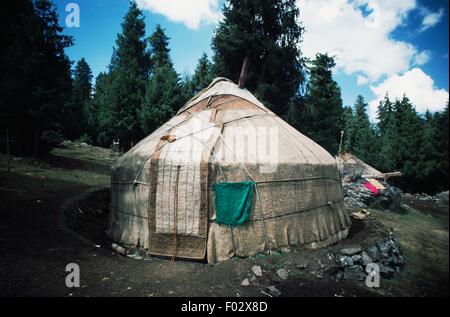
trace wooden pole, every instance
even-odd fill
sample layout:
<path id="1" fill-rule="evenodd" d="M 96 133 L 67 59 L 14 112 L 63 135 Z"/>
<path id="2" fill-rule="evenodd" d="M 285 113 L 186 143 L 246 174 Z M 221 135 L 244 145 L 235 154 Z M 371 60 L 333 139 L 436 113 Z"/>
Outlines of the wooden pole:
<path id="1" fill-rule="evenodd" d="M 6 148 L 7 160 L 8 172 L 9 174 L 11 170 L 10 161 L 10 155 L 9 138 L 9 131 L 7 128 L 6 133 Z"/>
<path id="2" fill-rule="evenodd" d="M 238 84 L 239 88 L 243 89 L 244 88 L 247 75 L 249 66 L 250 64 L 250 59 L 247 57 L 245 57 L 242 67 L 239 79 L 239 83 Z"/>
<path id="3" fill-rule="evenodd" d="M 340 143 L 338 153 L 339 157 L 341 154 L 342 146 L 343 142 L 344 130 L 341 131 Z"/>

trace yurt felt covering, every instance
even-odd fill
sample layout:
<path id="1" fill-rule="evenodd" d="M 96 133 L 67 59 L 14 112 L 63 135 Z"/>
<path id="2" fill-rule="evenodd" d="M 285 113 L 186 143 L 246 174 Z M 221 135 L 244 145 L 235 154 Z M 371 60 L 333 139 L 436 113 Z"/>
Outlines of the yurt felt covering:
<path id="1" fill-rule="evenodd" d="M 248 256 L 282 247 L 319 248 L 336 242 L 346 237 L 351 223 L 344 206 L 340 177 L 335 160 L 328 152 L 275 115 L 246 90 L 240 89 L 230 81 L 217 78 L 207 89 L 201 92 L 182 108 L 179 113 L 121 157 L 112 168 L 112 197 L 108 233 L 113 240 L 125 246 L 138 247 L 153 255 L 194 259 L 206 259 L 210 263 L 226 260 L 233 256 Z M 222 220 L 216 209 L 216 184 L 243 182 L 254 184 L 248 212 L 243 223 L 219 224 Z M 261 158 L 253 159 L 245 152 L 249 145 L 240 134 L 241 129 L 259 129 L 275 129 L 277 133 L 277 151 L 266 155 L 276 155 L 276 168 L 267 172 L 267 161 Z"/>

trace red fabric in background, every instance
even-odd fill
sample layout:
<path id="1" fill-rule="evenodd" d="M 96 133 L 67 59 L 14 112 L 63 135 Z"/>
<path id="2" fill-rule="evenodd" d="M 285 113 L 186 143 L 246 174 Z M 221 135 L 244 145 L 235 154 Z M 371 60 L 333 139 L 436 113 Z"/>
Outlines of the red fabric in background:
<path id="1" fill-rule="evenodd" d="M 368 181 L 364 183 L 363 182 L 363 186 L 370 190 L 374 195 L 378 195 L 379 194 L 379 190 L 373 185 Z"/>

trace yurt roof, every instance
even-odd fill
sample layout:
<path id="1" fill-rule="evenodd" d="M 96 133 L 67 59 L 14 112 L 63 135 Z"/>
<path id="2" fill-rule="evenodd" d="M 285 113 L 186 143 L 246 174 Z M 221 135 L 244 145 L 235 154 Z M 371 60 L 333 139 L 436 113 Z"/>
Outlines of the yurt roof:
<path id="1" fill-rule="evenodd" d="M 214 96 L 225 95 L 230 95 L 242 98 L 250 102 L 266 112 L 269 111 L 256 97 L 247 90 L 239 88 L 239 86 L 235 84 L 230 80 L 223 77 L 219 77 L 214 79 L 209 86 L 202 90 L 185 104 L 178 112 L 177 114 L 182 113 L 196 104 L 206 99 Z"/>
<path id="2" fill-rule="evenodd" d="M 318 165 L 336 165 L 335 160 L 327 151 L 284 121 L 266 107 L 248 90 L 240 88 L 231 81 L 225 78 L 216 78 L 208 87 L 201 91 L 180 109 L 177 114 L 123 155 L 112 167 L 116 171 L 114 175 L 115 181 L 128 182 L 138 182 L 144 170 L 144 166 L 155 151 L 162 148 L 167 147 L 180 141 L 183 143 L 196 142 L 197 135 L 206 134 L 199 132 L 219 133 L 218 141 L 212 154 L 212 161 L 216 163 L 231 163 L 222 161 L 215 153 L 225 153 L 226 158 L 232 158 L 236 164 L 241 161 L 234 152 L 229 145 L 233 140 L 234 132 L 228 133 L 235 127 L 267 127 L 271 127 L 279 131 L 278 141 L 277 162 L 289 164 L 305 164 L 309 166 Z M 209 122 L 205 129 L 203 126 L 191 132 L 192 121 Z M 211 117 L 212 113 L 216 113 L 212 121 Z"/>
<path id="3" fill-rule="evenodd" d="M 374 177 L 381 176 L 384 174 L 371 166 L 354 155 L 350 153 L 343 153 L 336 157 L 337 164 L 340 171 L 344 174 L 351 174 L 355 173 L 359 174 L 364 177 L 368 177 L 369 176 Z"/>

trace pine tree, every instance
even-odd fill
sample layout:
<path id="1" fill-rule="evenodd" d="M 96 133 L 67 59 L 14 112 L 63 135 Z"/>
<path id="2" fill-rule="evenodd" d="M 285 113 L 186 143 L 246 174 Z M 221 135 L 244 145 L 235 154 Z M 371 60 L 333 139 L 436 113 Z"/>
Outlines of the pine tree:
<path id="1" fill-rule="evenodd" d="M 181 107 L 185 99 L 182 88 L 179 81 L 179 77 L 174 68 L 169 55 L 170 49 L 168 48 L 169 40 L 162 28 L 158 25 L 150 38 L 151 52 L 151 58 L 153 65 L 153 72 L 147 85 L 145 95 L 139 111 L 139 120 L 142 131 L 147 134 L 153 131 L 175 114 L 178 107 Z"/>
<path id="2" fill-rule="evenodd" d="M 197 65 L 193 76 L 191 80 L 191 89 L 193 95 L 197 93 L 201 90 L 207 87 L 212 81 L 214 77 L 212 67 L 212 63 L 208 59 L 207 53 L 203 53 L 203 54 L 199 60 Z"/>
<path id="3" fill-rule="evenodd" d="M 122 146 L 126 149 L 130 148 L 135 142 L 143 136 L 138 119 L 138 111 L 145 93 L 145 86 L 150 74 L 151 62 L 148 52 L 146 51 L 145 28 L 144 18 L 141 11 L 137 6 L 135 2 L 131 0 L 129 9 L 122 24 L 122 33 L 118 35 L 115 47 L 109 68 L 107 85 L 103 90 L 107 95 L 103 97 L 102 92 L 96 92 L 96 101 L 99 112 L 99 119 L 100 131 L 98 137 L 98 141 L 103 145 L 109 145 L 114 138 L 119 138 Z M 106 101 L 106 105 L 101 103 Z"/>
<path id="4" fill-rule="evenodd" d="M 396 100 L 393 106 L 393 126 L 389 142 L 391 151 L 390 153 L 385 152 L 394 163 L 394 170 L 403 172 L 401 180 L 396 180 L 406 189 L 411 189 L 414 185 L 414 181 L 418 179 L 421 175 L 420 162 L 420 151 L 423 141 L 423 123 L 408 98 L 405 95 L 402 99 Z"/>
<path id="5" fill-rule="evenodd" d="M 144 99 L 139 115 L 141 124 L 141 127 L 145 134 L 151 133 L 174 115 L 178 106 L 182 106 L 183 101 L 181 87 L 179 83 L 178 75 L 170 65 L 164 65 L 156 68 L 147 86 L 147 90 Z"/>
<path id="6" fill-rule="evenodd" d="M 395 120 L 393 103 L 390 100 L 388 95 L 386 94 L 384 98 L 380 102 L 378 108 L 377 115 L 378 121 L 377 125 L 379 133 L 378 139 L 380 144 L 379 157 L 375 165 L 378 168 L 383 171 L 395 171 L 397 167 L 397 163 L 393 154 L 397 149 L 397 144 L 396 146 L 397 138 L 397 126 Z"/>
<path id="7" fill-rule="evenodd" d="M 324 54 L 317 54 L 315 59 L 311 63 L 309 70 L 310 76 L 307 88 L 305 99 L 306 108 L 302 115 L 302 123 L 303 127 L 302 131 L 334 155 L 337 153 L 340 140 L 340 134 L 343 127 L 342 117 L 343 113 L 342 102 L 340 88 L 334 80 L 332 76 L 332 70 L 335 66 L 334 58 Z"/>
<path id="8" fill-rule="evenodd" d="M 378 155 L 379 151 L 377 142 L 377 138 L 375 134 L 374 129 L 369 119 L 367 112 L 367 103 L 365 103 L 364 98 L 360 95 L 358 95 L 355 104 L 355 111 L 353 123 L 354 134 L 351 146 L 351 150 L 356 156 L 370 164 L 376 164 L 378 160 Z"/>
<path id="9" fill-rule="evenodd" d="M 440 140 L 441 140 L 440 144 L 442 163 L 440 170 L 440 174 L 443 181 L 442 188 L 448 190 L 449 186 L 449 104 L 447 101 L 447 105 L 445 109 L 441 114 L 438 125 L 438 131 L 440 135 Z"/>
<path id="10" fill-rule="evenodd" d="M 26 0 L 20 0 L 14 3 L 6 21 L 6 28 L 2 34 L 6 34 L 4 45 L 0 53 L 1 67 L 1 110 L 20 117 L 20 122 L 27 122 L 27 124 L 15 129 L 21 138 L 26 135 L 25 139 L 21 139 L 20 143 L 25 145 L 22 151 L 26 154 L 32 153 L 37 156 L 44 148 L 40 146 L 43 140 L 46 146 L 55 144 L 62 140 L 63 127 L 67 124 L 66 117 L 68 102 L 71 91 L 71 81 L 70 62 L 64 50 L 73 44 L 72 38 L 61 34 L 63 29 L 59 24 L 55 6 L 49 0 L 37 0 L 33 2 Z M 33 136 L 28 136 L 31 131 Z"/>
<path id="11" fill-rule="evenodd" d="M 83 58 L 77 62 L 74 72 L 73 89 L 72 88 L 73 99 L 72 103 L 73 107 L 71 110 L 73 118 L 72 123 L 70 126 L 70 134 L 74 137 L 78 137 L 87 132 L 88 128 L 89 105 L 92 95 L 92 73 L 88 64 L 84 58 Z"/>
<path id="12" fill-rule="evenodd" d="M 151 58 L 153 69 L 159 67 L 167 65 L 173 65 L 170 58 L 169 39 L 165 33 L 165 32 L 159 24 L 155 26 L 155 30 L 150 37 L 149 40 L 151 48 L 150 53 L 151 51 Z"/>
<path id="13" fill-rule="evenodd" d="M 298 94 L 300 87 L 304 81 L 303 67 L 304 63 L 299 47 L 304 29 L 298 21 L 299 11 L 296 0 L 278 0 L 274 1 L 256 0 L 229 0 L 224 6 L 223 12 L 224 18 L 216 30 L 212 42 L 212 46 L 214 53 L 215 76 L 227 77 L 237 83 L 244 59 L 249 58 L 250 66 L 245 86 L 264 102 L 278 115 L 286 116 L 289 104 Z"/>
<path id="14" fill-rule="evenodd" d="M 425 114 L 424 118 L 423 143 L 420 149 L 420 173 L 418 176 L 418 180 L 422 185 L 421 187 L 429 191 L 441 190 L 447 188 L 448 190 L 448 106 L 442 113 L 438 112 L 433 114 L 428 111 Z M 447 121 L 447 125 L 445 125 L 445 121 Z"/>
<path id="15" fill-rule="evenodd" d="M 104 72 L 100 72 L 98 76 L 96 77 L 94 91 L 92 98 L 88 105 L 88 113 L 87 117 L 88 133 L 91 139 L 96 144 L 106 146 L 111 143 L 109 136 L 112 133 L 106 133 L 105 129 L 110 121 L 110 118 L 106 119 L 109 109 L 108 102 L 110 82 L 108 74 Z"/>
<path id="16" fill-rule="evenodd" d="M 342 147 L 342 152 L 346 153 L 351 152 L 352 152 L 352 145 L 354 144 L 355 134 L 355 118 L 353 110 L 351 107 L 344 107 L 343 112 L 343 121 L 344 127 L 343 131 L 344 131 Z"/>

